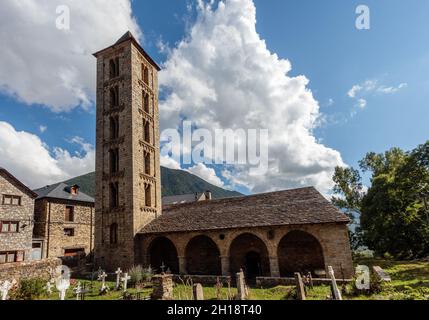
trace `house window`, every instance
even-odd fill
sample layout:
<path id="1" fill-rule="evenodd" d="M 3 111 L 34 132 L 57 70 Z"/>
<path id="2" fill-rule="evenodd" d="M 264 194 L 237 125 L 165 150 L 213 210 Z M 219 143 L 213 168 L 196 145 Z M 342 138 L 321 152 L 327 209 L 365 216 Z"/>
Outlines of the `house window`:
<path id="1" fill-rule="evenodd" d="M 145 164 L 145 174 L 147 175 L 151 175 L 151 154 L 149 153 L 145 153 L 144 166 Z"/>
<path id="2" fill-rule="evenodd" d="M 110 79 L 112 79 L 119 76 L 119 58 L 114 58 L 116 59 L 111 59 L 109 63 L 109 67 Z"/>
<path id="3" fill-rule="evenodd" d="M 145 203 L 146 207 L 151 207 L 152 205 L 151 196 L 152 198 L 151 191 L 151 184 L 150 186 L 149 184 L 145 186 Z"/>
<path id="4" fill-rule="evenodd" d="M 117 244 L 118 240 L 118 225 L 115 223 L 113 223 L 110 227 L 110 244 Z"/>
<path id="5" fill-rule="evenodd" d="M 144 91 L 143 92 L 143 99 L 142 97 L 143 103 L 143 110 L 148 114 L 150 114 L 150 99 L 149 94 Z"/>
<path id="6" fill-rule="evenodd" d="M 20 206 L 21 204 L 21 198 L 20 196 L 8 195 L 3 195 L 3 200 L 2 204 L 5 205 L 9 205 Z"/>
<path id="7" fill-rule="evenodd" d="M 1 221 L 0 224 L 0 233 L 18 233 L 19 231 L 19 222 L 7 221 Z"/>
<path id="8" fill-rule="evenodd" d="M 144 140 L 145 142 L 150 143 L 150 123 L 148 121 L 144 121 Z"/>
<path id="9" fill-rule="evenodd" d="M 68 222 L 74 222 L 74 207 L 72 206 L 66 206 L 65 211 L 65 221 Z"/>
<path id="10" fill-rule="evenodd" d="M 119 170 L 119 149 L 114 149 L 109 151 L 110 153 L 110 172 L 113 173 L 117 173 Z"/>
<path id="11" fill-rule="evenodd" d="M 8 251 L 6 252 L 0 252 L 0 264 L 19 262 L 20 262 L 24 261 L 24 257 L 25 255 L 24 251 Z"/>
<path id="12" fill-rule="evenodd" d="M 149 85 L 149 68 L 147 67 L 143 64 L 142 65 L 142 76 L 144 83 L 147 83 L 145 84 Z"/>
<path id="13" fill-rule="evenodd" d="M 111 108 L 114 108 L 119 106 L 119 88 L 120 87 L 116 86 L 110 89 L 110 104 Z"/>
<path id="14" fill-rule="evenodd" d="M 113 183 L 111 184 L 110 185 L 110 204 L 112 209 L 114 209 L 118 207 L 119 205 L 119 184 L 117 183 Z"/>
<path id="15" fill-rule="evenodd" d="M 65 249 L 64 252 L 64 256 L 67 257 L 74 257 L 85 254 L 85 249 L 83 248 L 78 248 L 76 249 Z"/>
<path id="16" fill-rule="evenodd" d="M 65 228 L 64 231 L 64 235 L 68 237 L 74 237 L 75 235 L 75 229 L 71 228 Z"/>
<path id="17" fill-rule="evenodd" d="M 117 116 L 115 117 L 111 117 L 110 120 L 110 136 L 112 140 L 117 139 L 119 136 L 119 117 Z"/>

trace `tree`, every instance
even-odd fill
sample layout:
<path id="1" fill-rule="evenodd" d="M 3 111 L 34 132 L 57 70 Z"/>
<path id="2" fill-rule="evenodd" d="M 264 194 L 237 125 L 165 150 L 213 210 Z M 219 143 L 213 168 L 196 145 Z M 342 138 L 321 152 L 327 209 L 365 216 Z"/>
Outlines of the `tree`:
<path id="1" fill-rule="evenodd" d="M 405 152 L 398 148 L 394 148 L 381 154 L 369 153 L 358 163 L 362 172 L 371 174 L 371 184 L 366 193 L 363 192 L 360 172 L 352 168 L 337 168 L 334 177 L 335 187 L 333 191 L 341 196 L 333 198 L 333 203 L 349 212 L 352 211 L 360 213 L 360 227 L 358 235 L 363 244 L 374 250 L 379 254 L 388 253 L 399 258 L 412 258 L 425 256 L 429 255 L 429 223 L 428 214 L 425 210 L 423 195 L 429 191 L 429 141 L 410 152 Z"/>

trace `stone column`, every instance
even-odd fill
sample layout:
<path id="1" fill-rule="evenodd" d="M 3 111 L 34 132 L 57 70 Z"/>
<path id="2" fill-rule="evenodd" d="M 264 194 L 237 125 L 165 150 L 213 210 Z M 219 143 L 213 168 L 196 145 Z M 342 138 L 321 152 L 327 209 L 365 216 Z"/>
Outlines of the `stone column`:
<path id="1" fill-rule="evenodd" d="M 275 278 L 279 278 L 280 276 L 279 266 L 278 257 L 276 256 L 271 256 L 273 257 L 269 257 L 270 263 L 271 277 Z"/>
<path id="2" fill-rule="evenodd" d="M 182 276 L 183 275 L 187 274 L 186 257 L 182 256 L 180 256 L 178 257 L 179 263 L 179 272 Z"/>
<path id="3" fill-rule="evenodd" d="M 221 261 L 222 275 L 225 276 L 230 276 L 230 257 L 228 256 L 221 256 Z"/>

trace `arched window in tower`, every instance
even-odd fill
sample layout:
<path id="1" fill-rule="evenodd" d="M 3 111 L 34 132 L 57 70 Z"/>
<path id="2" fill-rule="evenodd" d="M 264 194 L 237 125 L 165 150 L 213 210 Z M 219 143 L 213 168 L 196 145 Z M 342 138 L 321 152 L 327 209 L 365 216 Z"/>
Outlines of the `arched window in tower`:
<path id="1" fill-rule="evenodd" d="M 143 110 L 148 114 L 150 114 L 150 99 L 149 94 L 144 91 L 143 90 L 143 95 L 142 93 L 143 99 L 142 98 L 143 102 Z"/>
<path id="2" fill-rule="evenodd" d="M 110 244 L 117 244 L 118 242 L 118 225 L 115 223 L 113 223 L 110 227 Z"/>
<path id="3" fill-rule="evenodd" d="M 110 138 L 113 140 L 118 138 L 119 136 L 119 117 L 117 116 L 114 116 L 110 117 Z"/>
<path id="4" fill-rule="evenodd" d="M 112 79 L 119 76 L 119 58 L 113 58 L 115 59 L 111 59 L 109 63 L 109 71 L 110 79 Z"/>
<path id="5" fill-rule="evenodd" d="M 110 172 L 113 173 L 117 173 L 119 170 L 119 149 L 113 149 L 111 150 L 110 151 Z"/>
<path id="6" fill-rule="evenodd" d="M 117 183 L 111 183 L 110 186 L 110 205 L 111 209 L 114 209 L 118 208 L 119 204 L 119 184 Z"/>
<path id="7" fill-rule="evenodd" d="M 151 194 L 152 189 L 150 184 L 147 184 L 145 187 L 145 203 L 146 207 L 152 207 L 152 192 Z"/>
<path id="8" fill-rule="evenodd" d="M 119 88 L 120 87 L 116 86 L 110 89 L 110 104 L 111 108 L 114 108 L 119 106 Z"/>
<path id="9" fill-rule="evenodd" d="M 151 154 L 149 153 L 145 153 L 144 163 L 145 169 L 145 174 L 147 175 L 151 175 Z"/>
<path id="10" fill-rule="evenodd" d="M 144 141 L 150 144 L 151 143 L 150 130 L 150 123 L 148 121 L 144 121 Z"/>
<path id="11" fill-rule="evenodd" d="M 142 76 L 144 83 L 147 83 L 145 84 L 149 85 L 149 68 L 147 67 L 143 64 L 142 65 Z"/>

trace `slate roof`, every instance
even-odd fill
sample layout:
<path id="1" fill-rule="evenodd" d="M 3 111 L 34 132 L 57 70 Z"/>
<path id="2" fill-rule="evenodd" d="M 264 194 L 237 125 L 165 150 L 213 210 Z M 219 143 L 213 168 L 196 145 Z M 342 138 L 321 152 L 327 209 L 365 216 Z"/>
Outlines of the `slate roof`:
<path id="1" fill-rule="evenodd" d="M 143 48 L 135 38 L 130 31 L 127 31 L 115 44 L 99 51 L 93 54 L 96 57 L 101 53 L 109 49 L 126 41 L 132 41 L 140 52 L 159 72 L 161 69 L 159 66 L 150 56 Z"/>
<path id="2" fill-rule="evenodd" d="M 163 215 L 158 218 L 143 228 L 140 233 L 145 234 L 178 232 L 203 231 L 253 227 L 312 224 L 331 223 L 342 223 L 346 224 L 350 222 L 349 218 L 334 206 L 313 187 L 241 197 L 190 203 L 186 204 L 173 206 L 163 211 Z"/>
<path id="3" fill-rule="evenodd" d="M 0 168 L 0 175 L 4 176 L 5 177 L 10 181 L 17 187 L 32 198 L 35 199 L 37 196 L 38 195 L 34 192 L 19 180 L 8 171 L 5 169 L 1 167 Z"/>
<path id="4" fill-rule="evenodd" d="M 58 183 L 53 185 L 47 186 L 33 191 L 38 195 L 37 200 L 45 198 L 65 200 L 82 202 L 93 203 L 96 201 L 91 197 L 80 191 L 79 191 L 77 195 L 73 195 L 70 191 L 71 187 L 64 183 Z"/>

